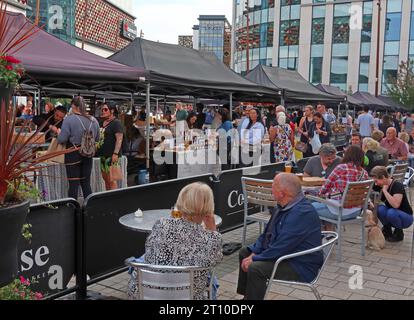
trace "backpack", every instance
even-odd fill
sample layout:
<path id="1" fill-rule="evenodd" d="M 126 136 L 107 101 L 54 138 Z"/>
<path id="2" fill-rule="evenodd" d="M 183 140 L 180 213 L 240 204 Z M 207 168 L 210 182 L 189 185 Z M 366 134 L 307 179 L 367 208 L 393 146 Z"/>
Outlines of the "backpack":
<path id="1" fill-rule="evenodd" d="M 92 130 L 91 130 L 93 122 L 93 120 L 91 120 L 90 124 L 89 129 L 86 129 L 83 123 L 79 117 L 77 117 L 82 126 L 84 130 L 83 135 L 82 133 L 81 143 L 79 151 L 80 155 L 87 158 L 91 158 L 95 155 L 96 151 L 96 147 L 95 138 Z"/>

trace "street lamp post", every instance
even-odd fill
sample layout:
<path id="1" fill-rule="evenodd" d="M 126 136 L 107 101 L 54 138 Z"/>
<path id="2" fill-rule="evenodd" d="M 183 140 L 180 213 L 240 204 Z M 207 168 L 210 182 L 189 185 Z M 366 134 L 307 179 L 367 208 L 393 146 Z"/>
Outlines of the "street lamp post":
<path id="1" fill-rule="evenodd" d="M 82 49 L 84 50 L 86 34 L 86 25 L 87 19 L 89 15 L 89 0 L 85 0 L 86 2 L 84 14 L 82 25 Z"/>
<path id="2" fill-rule="evenodd" d="M 381 9 L 382 11 L 381 4 L 381 0 L 377 0 L 378 11 L 377 36 L 377 43 L 376 62 L 376 71 L 375 90 L 375 96 L 378 97 L 379 93 L 379 77 L 380 57 L 380 41 L 381 21 Z"/>
<path id="3" fill-rule="evenodd" d="M 250 69 L 250 28 L 250 20 L 248 6 L 248 0 L 246 0 L 245 4 L 246 14 L 247 23 L 246 32 L 246 47 L 247 45 L 246 54 L 247 63 L 246 68 L 246 74 L 249 73 Z"/>

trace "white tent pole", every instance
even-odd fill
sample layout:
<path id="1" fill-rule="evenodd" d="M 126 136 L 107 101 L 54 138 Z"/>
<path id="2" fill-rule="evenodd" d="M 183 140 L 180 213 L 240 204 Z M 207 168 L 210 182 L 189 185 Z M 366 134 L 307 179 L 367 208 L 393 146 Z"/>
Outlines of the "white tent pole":
<path id="1" fill-rule="evenodd" d="M 149 81 L 147 85 L 146 100 L 146 166 L 149 171 L 150 165 L 150 108 L 150 83 Z"/>

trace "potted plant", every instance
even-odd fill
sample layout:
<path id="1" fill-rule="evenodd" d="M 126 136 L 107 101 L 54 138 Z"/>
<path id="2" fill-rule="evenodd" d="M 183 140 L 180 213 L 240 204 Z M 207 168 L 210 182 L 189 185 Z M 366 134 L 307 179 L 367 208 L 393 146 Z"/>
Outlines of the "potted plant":
<path id="1" fill-rule="evenodd" d="M 34 35 L 39 29 L 28 21 L 22 28 L 10 35 L 10 23 L 6 11 L 7 5 L 4 0 L 0 0 L 0 288 L 16 279 L 18 271 L 17 246 L 29 208 L 28 196 L 35 188 L 26 173 L 33 172 L 39 169 L 44 162 L 52 158 L 68 152 L 74 152 L 73 148 L 36 157 L 31 146 L 39 137 L 39 133 L 43 128 L 41 127 L 29 135 L 24 135 L 30 125 L 29 121 L 25 121 L 18 131 L 15 126 L 17 109 L 10 104 L 10 97 L 24 71 L 19 65 L 19 61 L 12 56 L 29 41 L 30 37 Z"/>
<path id="2" fill-rule="evenodd" d="M 29 280 L 24 278 L 25 277 L 20 276 L 19 279 L 14 280 L 13 282 L 6 286 L 0 288 L 0 300 L 40 300 L 44 297 L 41 293 L 32 291 L 30 287 L 31 284 Z"/>

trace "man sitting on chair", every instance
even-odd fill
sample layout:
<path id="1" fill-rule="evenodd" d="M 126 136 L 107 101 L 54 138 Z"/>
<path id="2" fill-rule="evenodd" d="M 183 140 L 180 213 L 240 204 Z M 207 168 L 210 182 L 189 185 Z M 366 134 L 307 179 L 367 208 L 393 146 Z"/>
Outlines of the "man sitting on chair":
<path id="1" fill-rule="evenodd" d="M 287 255 L 314 248 L 321 245 L 321 225 L 316 211 L 308 200 L 303 195 L 299 178 L 292 174 L 282 173 L 275 177 L 272 188 L 274 197 L 278 204 L 273 210 L 272 216 L 267 225 L 264 232 L 253 245 L 241 249 L 239 253 L 240 266 L 237 292 L 249 300 L 263 300 L 267 286 L 267 282 L 273 270 L 275 262 L 281 257 Z M 302 282 L 311 282 L 316 276 L 323 262 L 322 252 L 317 252 L 283 261 L 279 266 L 274 278 Z"/>

